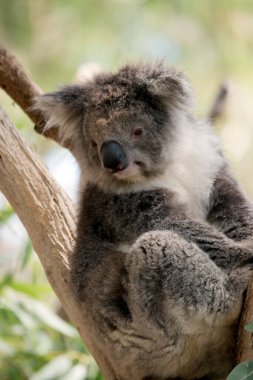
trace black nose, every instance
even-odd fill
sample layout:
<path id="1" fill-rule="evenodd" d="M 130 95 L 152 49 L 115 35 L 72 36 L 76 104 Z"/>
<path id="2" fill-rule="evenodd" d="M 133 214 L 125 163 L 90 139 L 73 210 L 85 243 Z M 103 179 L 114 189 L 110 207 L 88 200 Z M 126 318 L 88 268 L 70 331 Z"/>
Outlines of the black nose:
<path id="1" fill-rule="evenodd" d="M 128 165 L 128 161 L 126 155 L 123 150 L 121 146 L 116 142 L 112 141 L 108 141 L 110 142 L 103 143 L 100 152 L 103 164 L 105 168 L 109 169 L 114 172 L 125 169 Z"/>

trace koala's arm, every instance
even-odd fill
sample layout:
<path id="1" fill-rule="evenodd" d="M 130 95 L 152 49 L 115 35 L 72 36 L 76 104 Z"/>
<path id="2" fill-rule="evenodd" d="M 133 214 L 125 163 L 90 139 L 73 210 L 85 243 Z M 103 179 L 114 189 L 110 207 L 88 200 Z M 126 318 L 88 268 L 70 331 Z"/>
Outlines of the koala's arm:
<path id="1" fill-rule="evenodd" d="M 200 249 L 194 243 L 186 241 L 182 236 L 170 231 L 154 231 L 145 234 L 140 237 L 133 246 L 132 250 L 129 254 L 127 264 L 130 268 L 129 272 L 134 286 L 138 285 L 141 288 L 132 290 L 139 293 L 140 302 L 149 307 L 157 304 L 157 295 L 162 283 L 164 284 L 166 296 L 169 301 L 176 300 L 176 305 L 180 305 L 180 301 L 185 306 L 193 310 L 195 306 L 199 311 L 202 308 L 209 312 L 220 313 L 226 313 L 232 310 L 234 306 L 234 302 L 238 299 L 247 286 L 249 278 L 251 274 L 253 258 L 249 259 L 247 266 L 236 268 L 227 274 L 220 268 Z M 173 307 L 173 301 L 170 306 Z"/>
<path id="2" fill-rule="evenodd" d="M 237 182 L 230 173 L 228 168 L 224 167 L 219 173 L 215 181 L 212 192 L 209 212 L 206 220 L 220 231 L 224 233 L 227 237 L 235 241 L 251 240 L 253 249 L 253 207 L 240 188 Z"/>
<path id="3" fill-rule="evenodd" d="M 224 167 L 218 174 L 214 183 L 210 199 L 210 205 L 206 222 L 200 222 L 196 220 L 190 220 L 187 216 L 181 217 L 169 218 L 166 220 L 167 228 L 178 233 L 187 240 L 195 243 L 219 266 L 228 269 L 252 257 L 253 255 L 253 208 L 250 202 L 246 198 L 235 179 L 231 175 L 228 168 Z"/>
<path id="4" fill-rule="evenodd" d="M 224 234 L 220 232 L 213 226 L 207 223 L 187 218 L 181 219 L 175 218 L 173 219 L 169 219 L 165 221 L 166 225 L 166 229 L 173 231 L 183 237 L 186 241 L 194 243 L 209 256 L 211 260 L 215 262 L 217 266 L 226 269 L 230 269 L 237 265 L 242 263 L 246 260 L 253 258 L 253 251 L 252 247 L 241 242 L 237 242 L 230 239 Z"/>

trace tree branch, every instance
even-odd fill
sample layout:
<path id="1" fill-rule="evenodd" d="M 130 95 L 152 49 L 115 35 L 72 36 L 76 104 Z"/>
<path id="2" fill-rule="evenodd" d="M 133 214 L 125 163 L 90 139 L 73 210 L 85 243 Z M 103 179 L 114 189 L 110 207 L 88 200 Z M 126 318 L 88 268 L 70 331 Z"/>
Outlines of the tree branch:
<path id="1" fill-rule="evenodd" d="M 71 320 L 76 327 L 104 373 L 106 379 L 110 380 L 115 379 L 114 373 L 106 358 L 105 354 L 101 352 L 96 343 L 98 338 L 89 315 L 89 311 L 84 309 L 82 304 L 76 300 L 71 288 L 71 283 L 69 262 L 71 256 L 75 233 L 75 210 L 72 203 L 67 195 L 54 181 L 40 159 L 25 142 L 20 136 L 1 109 L 0 110 L 0 189 L 13 207 L 26 229 L 43 266 L 48 280 Z"/>
<path id="2" fill-rule="evenodd" d="M 252 278 L 248 287 L 240 320 L 238 331 L 237 341 L 236 354 L 236 363 L 238 364 L 242 362 L 253 358 L 253 343 L 252 334 L 244 329 L 244 326 L 248 323 L 253 322 L 253 280 Z"/>
<path id="3" fill-rule="evenodd" d="M 21 64 L 14 55 L 1 45 L 0 47 L 0 86 L 21 108 L 30 118 L 35 124 L 35 131 L 59 143 L 58 132 L 58 127 L 47 129 L 49 130 L 44 131 L 45 121 L 41 114 L 36 111 L 30 110 L 33 103 L 33 98 L 44 93 L 29 77 L 26 73 Z M 72 151 L 70 142 L 68 140 L 63 147 L 65 147 Z"/>

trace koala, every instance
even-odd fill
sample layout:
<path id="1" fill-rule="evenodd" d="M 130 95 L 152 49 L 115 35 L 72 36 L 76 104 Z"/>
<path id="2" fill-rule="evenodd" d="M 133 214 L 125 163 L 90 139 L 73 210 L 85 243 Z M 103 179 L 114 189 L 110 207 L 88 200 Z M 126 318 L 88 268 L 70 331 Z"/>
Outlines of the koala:
<path id="1" fill-rule="evenodd" d="M 61 143 L 68 141 L 81 169 L 80 200 L 76 242 L 71 265 L 73 289 L 78 300 L 83 303 L 95 326 L 99 347 L 114 369 L 114 380 L 197 380 L 224 380 L 232 368 L 236 329 L 245 291 L 251 274 L 253 259 L 253 209 L 230 170 L 212 126 L 194 116 L 194 98 L 191 86 L 183 73 L 172 67 L 156 64 L 125 65 L 115 73 L 99 73 L 85 83 L 66 86 L 55 92 L 36 98 L 34 108 L 42 113 L 47 121 L 46 129 L 57 126 Z"/>

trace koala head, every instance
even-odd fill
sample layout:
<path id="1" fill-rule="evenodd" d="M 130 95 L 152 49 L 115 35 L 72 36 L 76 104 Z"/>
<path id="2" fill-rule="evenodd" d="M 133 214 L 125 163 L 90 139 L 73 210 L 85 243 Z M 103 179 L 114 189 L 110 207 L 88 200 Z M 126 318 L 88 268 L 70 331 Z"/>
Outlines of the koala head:
<path id="1" fill-rule="evenodd" d="M 46 129 L 57 126 L 61 142 L 68 140 L 72 146 L 72 150 L 80 165 L 83 176 L 86 181 L 95 183 L 106 189 L 125 189 L 137 184 L 143 183 L 163 173 L 170 158 L 170 150 L 176 135 L 178 119 L 184 115 L 188 117 L 192 101 L 191 88 L 183 74 L 172 68 L 167 68 L 160 64 L 149 65 L 124 66 L 116 73 L 100 73 L 84 84 L 66 86 L 58 91 L 40 96 L 36 98 L 34 108 L 43 113 L 47 121 Z"/>

